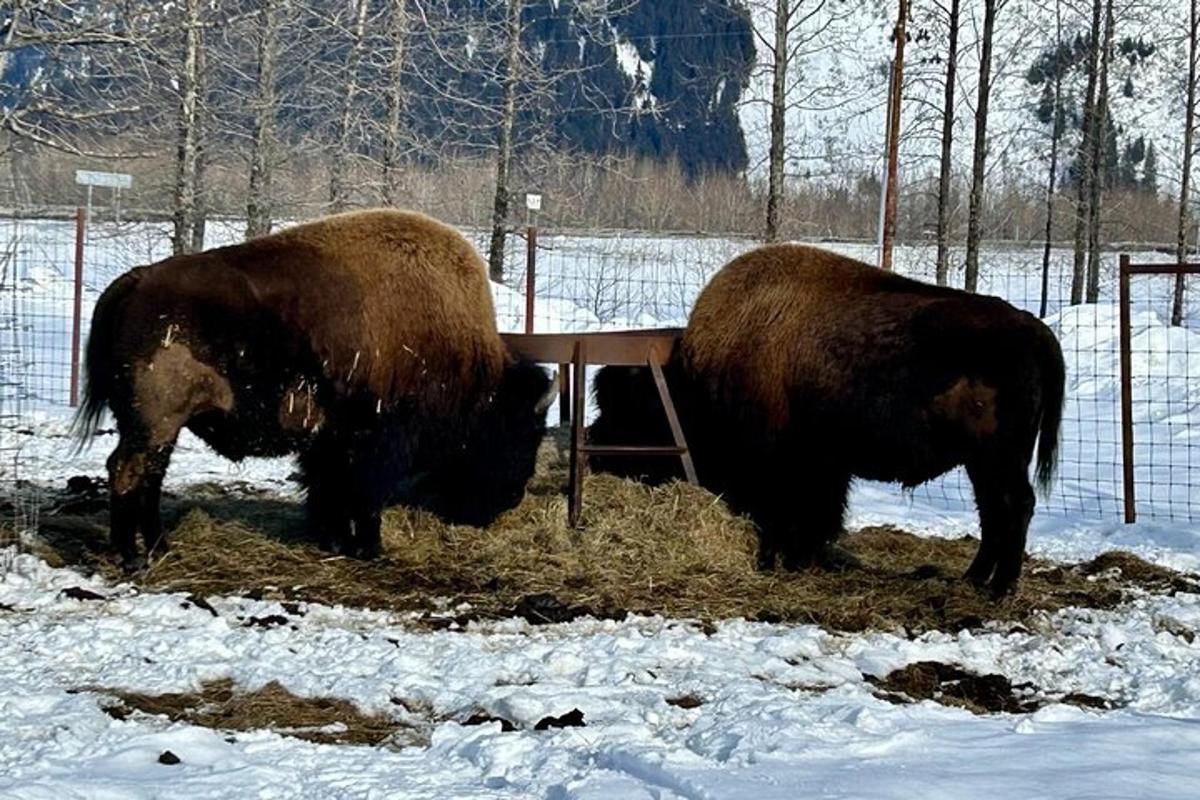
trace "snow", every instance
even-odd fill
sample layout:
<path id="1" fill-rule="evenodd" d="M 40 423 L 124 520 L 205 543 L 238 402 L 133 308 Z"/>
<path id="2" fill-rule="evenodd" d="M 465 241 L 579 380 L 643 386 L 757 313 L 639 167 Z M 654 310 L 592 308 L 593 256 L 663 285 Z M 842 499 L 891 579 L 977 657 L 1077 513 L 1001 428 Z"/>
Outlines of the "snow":
<path id="1" fill-rule="evenodd" d="M 1200 651 L 1200 595 L 1142 596 L 1114 610 L 1064 609 L 1013 628 L 992 623 L 980 630 L 907 636 L 902 630 L 843 635 L 808 626 L 726 620 L 707 633 L 691 621 L 649 617 L 534 627 L 515 619 L 430 633 L 415 628 L 401 615 L 304 603 L 301 615 L 270 601 L 211 596 L 217 617 L 176 595 L 143 593 L 130 584 L 109 585 L 11 550 L 0 552 L 0 798 L 278 797 L 790 798 L 795 797 L 1193 797 L 1200 773 Z M 1165 281 L 1135 279 L 1132 330 L 1141 523 L 1120 524 L 1116 309 L 1108 282 L 1097 305 L 1071 308 L 1060 302 L 1070 254 L 1054 251 L 1049 323 L 1062 341 L 1069 368 L 1061 477 L 1031 525 L 1029 551 L 1058 561 L 1079 561 L 1119 547 L 1166 566 L 1200 572 L 1200 529 L 1170 514 L 1196 517 L 1191 457 L 1200 407 L 1196 380 L 1200 338 L 1193 306 L 1182 329 L 1164 324 Z M 752 243 L 734 239 L 545 235 L 540 240 L 536 330 L 563 331 L 680 323 L 710 271 Z M 37 355 L 22 368 L 31 389 L 15 428 L 0 426 L 0 452 L 21 451 L 25 478 L 59 488 L 75 474 L 101 475 L 115 437 L 103 434 L 89 451 L 73 454 L 61 357 L 68 343 L 70 225 L 22 222 L 19 307 L 29 316 L 26 344 Z M 342 698 L 416 726 L 427 743 L 398 748 L 314 744 L 266 731 L 226 733 L 139 714 L 118 722 L 103 711 L 99 687 L 155 692 L 185 691 L 224 677 L 251 691 L 275 680 L 298 695 Z M 1086 710 L 1053 702 L 1033 714 L 976 716 L 931 702 L 897 706 L 878 698 L 867 679 L 925 659 L 1032 683 L 1051 701 L 1076 692 L 1112 699 L 1115 711 Z M 851 496 L 849 527 L 888 523 L 928 536 L 957 537 L 978 531 L 968 486 L 956 475 L 907 495 L 883 484 L 859 483 Z M 291 459 L 225 462 L 185 432 L 167 476 L 166 489 L 182 493 L 212 482 L 298 500 Z M 125 268 L 166 252 L 165 227 L 140 225 L 135 232 L 100 227 L 84 295 L 85 322 L 100 289 Z M 1035 311 L 1040 276 L 1028 251 L 985 251 L 984 288 Z M 492 287 L 499 323 L 504 330 L 524 329 L 523 274 Z M 907 274 L 928 274 L 928 247 L 898 248 L 898 267 Z M 586 727 L 534 731 L 536 721 L 576 709 L 583 711 Z M 519 730 L 459 724 L 478 711 L 514 722 Z M 244 617 L 289 616 L 286 627 L 244 627 Z M 72 600 L 61 591 L 80 585 L 106 597 L 100 601 Z M 832 244 L 831 248 L 871 261 L 870 245 Z M 704 700 L 696 709 L 666 703 L 687 694 Z M 214 227 L 219 241 L 236 241 L 239 229 Z M 164 749 L 180 757 L 178 766 L 157 762 Z"/>
<path id="2" fill-rule="evenodd" d="M 1138 796 L 1152 766 L 1156 797 L 1192 797 L 1199 772 L 1200 648 L 1158 624 L 1164 617 L 1193 628 L 1200 625 L 1200 597 L 1144 598 L 1116 612 L 1068 610 L 1042 618 L 1033 630 L 932 633 L 910 640 L 892 633 L 833 634 L 814 627 L 727 621 L 709 636 L 688 622 L 640 616 L 621 622 L 585 620 L 538 629 L 518 620 L 469 627 L 466 631 L 413 632 L 391 615 L 310 605 L 288 625 L 265 630 L 241 625 L 238 617 L 289 613 L 275 603 L 236 598 L 211 598 L 217 617 L 175 595 L 139 594 L 132 586 L 107 586 L 22 555 L 0 583 L 0 639 L 0 797 L 240 797 L 263 792 L 276 797 L 792 797 L 812 791 L 835 797 Z M 101 696 L 87 687 L 129 688 L 145 692 L 187 691 L 219 677 L 251 690 L 275 680 L 298 695 L 347 697 L 366 711 L 384 711 L 426 729 L 430 744 L 401 750 L 312 744 L 265 732 L 225 734 L 138 714 L 119 722 L 100 711 Z M 939 660 L 1034 683 L 1051 698 L 1079 691 L 1118 700 L 1121 709 L 1104 713 L 1051 704 L 1034 714 L 978 716 L 928 702 L 900 707 L 876 698 L 865 678 L 920 660 Z M 579 708 L 587 727 L 531 731 L 538 719 Z M 463 727 L 460 722 L 478 710 L 513 721 L 519 730 L 503 733 L 497 723 Z M 109 597 L 102 601 L 69 600 L 60 591 L 80 585 Z M 695 710 L 670 706 L 665 700 L 688 693 L 704 700 Z M 183 760 L 176 768 L 156 763 L 167 748 Z"/>

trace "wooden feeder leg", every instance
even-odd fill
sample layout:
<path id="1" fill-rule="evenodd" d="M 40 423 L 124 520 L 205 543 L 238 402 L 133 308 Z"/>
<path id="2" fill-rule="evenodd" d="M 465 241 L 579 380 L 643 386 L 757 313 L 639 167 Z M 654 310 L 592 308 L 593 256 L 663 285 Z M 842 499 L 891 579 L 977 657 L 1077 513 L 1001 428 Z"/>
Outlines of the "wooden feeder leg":
<path id="1" fill-rule="evenodd" d="M 660 400 L 665 411 L 675 446 L 682 449 L 680 456 L 687 481 L 694 485 L 698 485 L 698 481 L 691 455 L 689 450 L 664 376 L 652 347 L 648 362 L 653 376 Z"/>
<path id="2" fill-rule="evenodd" d="M 577 527 L 580 519 L 583 494 L 583 478 L 586 471 L 586 460 L 583 452 L 586 385 L 586 345 L 583 339 L 576 341 L 573 356 L 572 402 L 573 406 L 571 438 L 568 510 L 568 519 L 570 526 Z"/>
<path id="3" fill-rule="evenodd" d="M 571 418 L 571 394 L 570 390 L 571 378 L 570 369 L 572 364 L 559 364 L 559 423 L 561 427 L 570 424 Z"/>

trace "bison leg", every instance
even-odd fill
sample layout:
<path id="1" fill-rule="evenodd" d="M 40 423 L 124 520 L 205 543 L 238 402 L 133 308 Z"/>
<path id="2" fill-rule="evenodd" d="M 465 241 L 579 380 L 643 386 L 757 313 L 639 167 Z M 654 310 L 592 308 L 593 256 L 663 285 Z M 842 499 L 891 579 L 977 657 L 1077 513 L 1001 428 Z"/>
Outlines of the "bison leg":
<path id="1" fill-rule="evenodd" d="M 828 567 L 833 564 L 835 553 L 831 552 L 832 545 L 841 533 L 850 479 L 850 475 L 831 468 L 824 472 L 816 471 L 791 472 L 789 480 L 774 479 L 765 481 L 757 487 L 754 508 L 746 508 L 760 528 L 760 568 L 772 568 L 778 555 L 786 570 L 797 570 L 815 566 Z"/>
<path id="2" fill-rule="evenodd" d="M 792 529 L 782 544 L 782 555 L 785 568 L 793 570 L 815 566 L 825 568 L 846 566 L 847 553 L 839 560 L 834 550 L 834 543 L 842 531 L 850 480 L 850 476 L 831 467 L 824 471 L 809 471 L 799 476 L 799 493 L 794 485 L 779 497 L 790 506 L 792 515 Z"/>
<path id="3" fill-rule="evenodd" d="M 307 510 L 310 529 L 323 549 L 367 559 L 377 557 L 381 546 L 381 514 L 390 489 L 407 470 L 410 461 L 408 444 L 401 436 L 389 437 L 380 428 L 341 433 L 323 433 L 300 457 L 301 472 L 307 493 Z"/>
<path id="4" fill-rule="evenodd" d="M 345 452 L 333 435 L 321 434 L 299 457 L 300 470 L 306 494 L 305 499 L 307 522 L 310 533 L 322 549 L 332 552 L 342 553 L 351 540 L 350 518 L 346 512 L 344 499 L 349 490 Z"/>
<path id="5" fill-rule="evenodd" d="M 160 513 L 161 485 L 173 447 L 171 442 L 154 448 L 139 443 L 145 438 L 129 431 L 129 424 L 122 429 L 120 442 L 108 460 L 110 495 L 110 540 L 127 569 L 135 569 L 142 563 L 137 552 L 136 533 L 140 529 L 148 553 L 164 546 Z"/>
<path id="6" fill-rule="evenodd" d="M 986 586 L 998 597 L 1014 590 L 1021 571 L 1028 529 L 1035 503 L 1035 497 L 1024 468 L 1015 457 L 968 465 L 968 474 L 972 481 L 980 517 L 981 543 L 976 556 L 966 573 L 966 578 L 977 586 Z"/>

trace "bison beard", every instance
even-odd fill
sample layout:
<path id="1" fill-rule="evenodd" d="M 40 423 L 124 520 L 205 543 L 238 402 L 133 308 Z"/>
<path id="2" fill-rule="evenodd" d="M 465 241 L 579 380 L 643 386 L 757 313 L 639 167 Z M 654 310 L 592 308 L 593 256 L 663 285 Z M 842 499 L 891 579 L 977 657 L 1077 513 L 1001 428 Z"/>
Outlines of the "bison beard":
<path id="1" fill-rule="evenodd" d="M 1035 500 L 1028 473 L 1037 441 L 1037 477 L 1045 491 L 1053 478 L 1064 385 L 1064 364 L 1056 338 L 1039 320 L 997 299 L 916 282 L 832 253 L 805 246 L 781 245 L 760 248 L 737 258 L 720 271 L 700 295 L 680 345 L 665 371 L 702 484 L 754 519 L 759 529 L 761 564 L 795 568 L 819 562 L 841 531 L 849 485 L 853 477 L 898 482 L 911 488 L 964 464 L 973 485 L 980 517 L 981 545 L 966 577 L 999 595 L 1011 591 L 1017 582 Z M 599 372 L 594 388 L 599 414 L 588 435 L 595 444 L 669 444 L 670 434 L 646 369 L 608 367 Z M 594 457 L 593 468 L 654 482 L 682 477 L 668 459 L 644 462 L 624 457 Z"/>
<path id="2" fill-rule="evenodd" d="M 299 454 L 310 525 L 323 547 L 363 557 L 375 556 L 380 548 L 380 512 L 386 503 L 400 501 L 426 507 L 455 522 L 484 524 L 519 501 L 533 469 L 551 390 L 549 378 L 539 366 L 512 361 L 496 329 L 485 265 L 468 242 L 455 230 L 416 213 L 378 210 L 333 216 L 234 246 L 169 259 L 125 273 L 104 292 L 95 309 L 86 352 L 87 385 L 76 428 L 85 442 L 94 435 L 105 406 L 113 413 L 121 439 L 109 460 L 112 542 L 128 565 L 137 562 L 136 534 L 140 530 L 147 550 L 164 546 L 159 510 L 161 485 L 178 433 L 186 426 L 226 458 Z"/>

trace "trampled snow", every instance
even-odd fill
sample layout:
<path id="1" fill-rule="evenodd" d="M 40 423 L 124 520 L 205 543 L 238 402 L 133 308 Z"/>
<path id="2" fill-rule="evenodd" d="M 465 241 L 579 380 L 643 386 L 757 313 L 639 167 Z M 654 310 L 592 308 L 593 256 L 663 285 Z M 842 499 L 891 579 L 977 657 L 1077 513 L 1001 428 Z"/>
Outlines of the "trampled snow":
<path id="1" fill-rule="evenodd" d="M 1200 771 L 1200 648 L 1162 624 L 1164 619 L 1194 629 L 1200 624 L 1200 596 L 1143 599 L 1113 612 L 1070 610 L 1043 617 L 1031 630 L 931 633 L 912 640 L 890 633 L 839 636 L 814 627 L 727 621 L 708 635 L 690 623 L 653 617 L 533 628 L 516 621 L 431 633 L 409 631 L 400 619 L 369 612 L 308 606 L 287 625 L 266 630 L 241 625 L 240 616 L 290 613 L 277 604 L 237 598 L 211 598 L 219 617 L 185 603 L 181 595 L 138 594 L 131 586 L 105 586 L 19 555 L 0 585 L 0 675 L 0 797 L 115 797 L 755 797 L 1139 797 L 1152 784 L 1155 798 L 1192 798 Z M 387 711 L 423 730 L 430 744 L 399 749 L 311 744 L 265 732 L 226 734 L 136 714 L 120 722 L 100 710 L 106 699 L 97 687 L 156 692 L 191 690 L 220 677 L 252 690 L 274 679 L 299 695 L 347 697 L 367 711 Z M 1104 713 L 1054 703 L 1031 715 L 974 715 L 928 702 L 901 707 L 877 698 L 865 678 L 920 660 L 940 660 L 1033 683 L 1051 698 L 1079 692 L 1115 699 L 1122 708 Z M 534 731 L 539 718 L 581 710 L 586 727 Z M 478 711 L 514 722 L 519 730 L 504 733 L 497 722 L 468 727 L 460 723 Z M 79 584 L 108 597 L 100 602 L 68 599 L 61 591 Z M 703 703 L 689 710 L 666 703 L 687 694 Z M 175 767 L 157 763 L 165 749 L 182 759 Z"/>
<path id="2" fill-rule="evenodd" d="M 901 630 L 839 635 L 811 626 L 725 621 L 709 632 L 686 620 L 641 617 L 540 627 L 509 621 L 436 632 L 419 631 L 395 614 L 305 604 L 302 615 L 272 602 L 212 596 L 216 617 L 175 595 L 141 593 L 132 585 L 109 585 L 10 551 L 0 556 L 0 798 L 272 797 L 277 798 L 535 797 L 556 798 L 1028 797 L 1192 798 L 1200 776 L 1200 596 L 1141 597 L 1111 611 L 1068 609 L 1019 626 L 907 637 Z M 1125 526 L 1119 520 L 1116 309 L 1107 284 L 1100 305 L 1064 309 L 1052 301 L 1048 322 L 1061 338 L 1068 361 L 1068 420 L 1059 482 L 1033 521 L 1030 552 L 1075 562 L 1118 547 L 1174 568 L 1200 571 L 1200 532 L 1194 523 L 1160 517 Z M 749 244 L 737 241 L 544 238 L 545 283 L 539 282 L 537 330 L 577 330 L 680 323 L 706 273 Z M 265 731 L 228 734 L 137 713 L 120 721 L 103 712 L 103 688 L 155 692 L 197 690 L 203 682 L 225 678 L 248 690 L 276 681 L 299 695 L 345 698 L 413 725 L 425 743 L 402 748 L 315 744 Z M 1160 282 L 1138 281 L 1132 323 L 1136 434 L 1149 504 L 1181 509 L 1192 501 L 1170 471 L 1186 468 L 1200 405 L 1194 378 L 1200 351 L 1194 313 L 1183 329 L 1164 324 Z M 923 659 L 947 662 L 1035 685 L 1051 704 L 1032 714 L 979 716 L 930 702 L 898 706 L 878 698 L 867 678 Z M 103 434 L 89 451 L 73 455 L 60 366 L 28 364 L 36 396 L 25 401 L 18 427 L 1 430 L 0 450 L 21 449 L 26 479 L 60 488 L 72 474 L 101 475 L 115 437 Z M 953 537 L 978 531 L 969 491 L 952 478 L 907 496 L 892 486 L 861 483 L 851 496 L 850 527 L 890 522 L 922 535 Z M 167 477 L 167 490 L 182 491 L 201 483 L 242 484 L 296 500 L 291 459 L 225 462 L 185 432 Z M 20 300 L 31 313 L 35 352 L 55 355 L 67 346 L 65 272 L 41 263 Z M 1030 256 L 992 252 L 987 287 L 1028 308 L 1040 275 L 1011 268 Z M 493 291 L 502 328 L 521 330 L 524 308 L 519 275 Z M 669 294 L 604 293 L 616 280 L 674 284 Z M 1072 692 L 1108 698 L 1115 710 L 1088 710 L 1053 702 Z M 538 719 L 581 710 L 585 727 L 534 731 Z M 460 724 L 477 711 L 512 721 L 519 729 Z M 241 617 L 288 616 L 289 624 L 268 629 L 244 626 Z M 116 270 L 89 280 L 84 314 Z M 78 585 L 107 598 L 81 602 L 61 593 Z M 899 256 L 917 274 L 928 261 L 916 249 Z M 687 694 L 703 702 L 690 710 L 666 702 Z M 867 246 L 837 245 L 837 249 L 869 259 Z M 1052 280 L 1061 282 L 1066 261 L 1057 253 Z M 165 749 L 181 758 L 175 766 L 157 762 Z"/>

